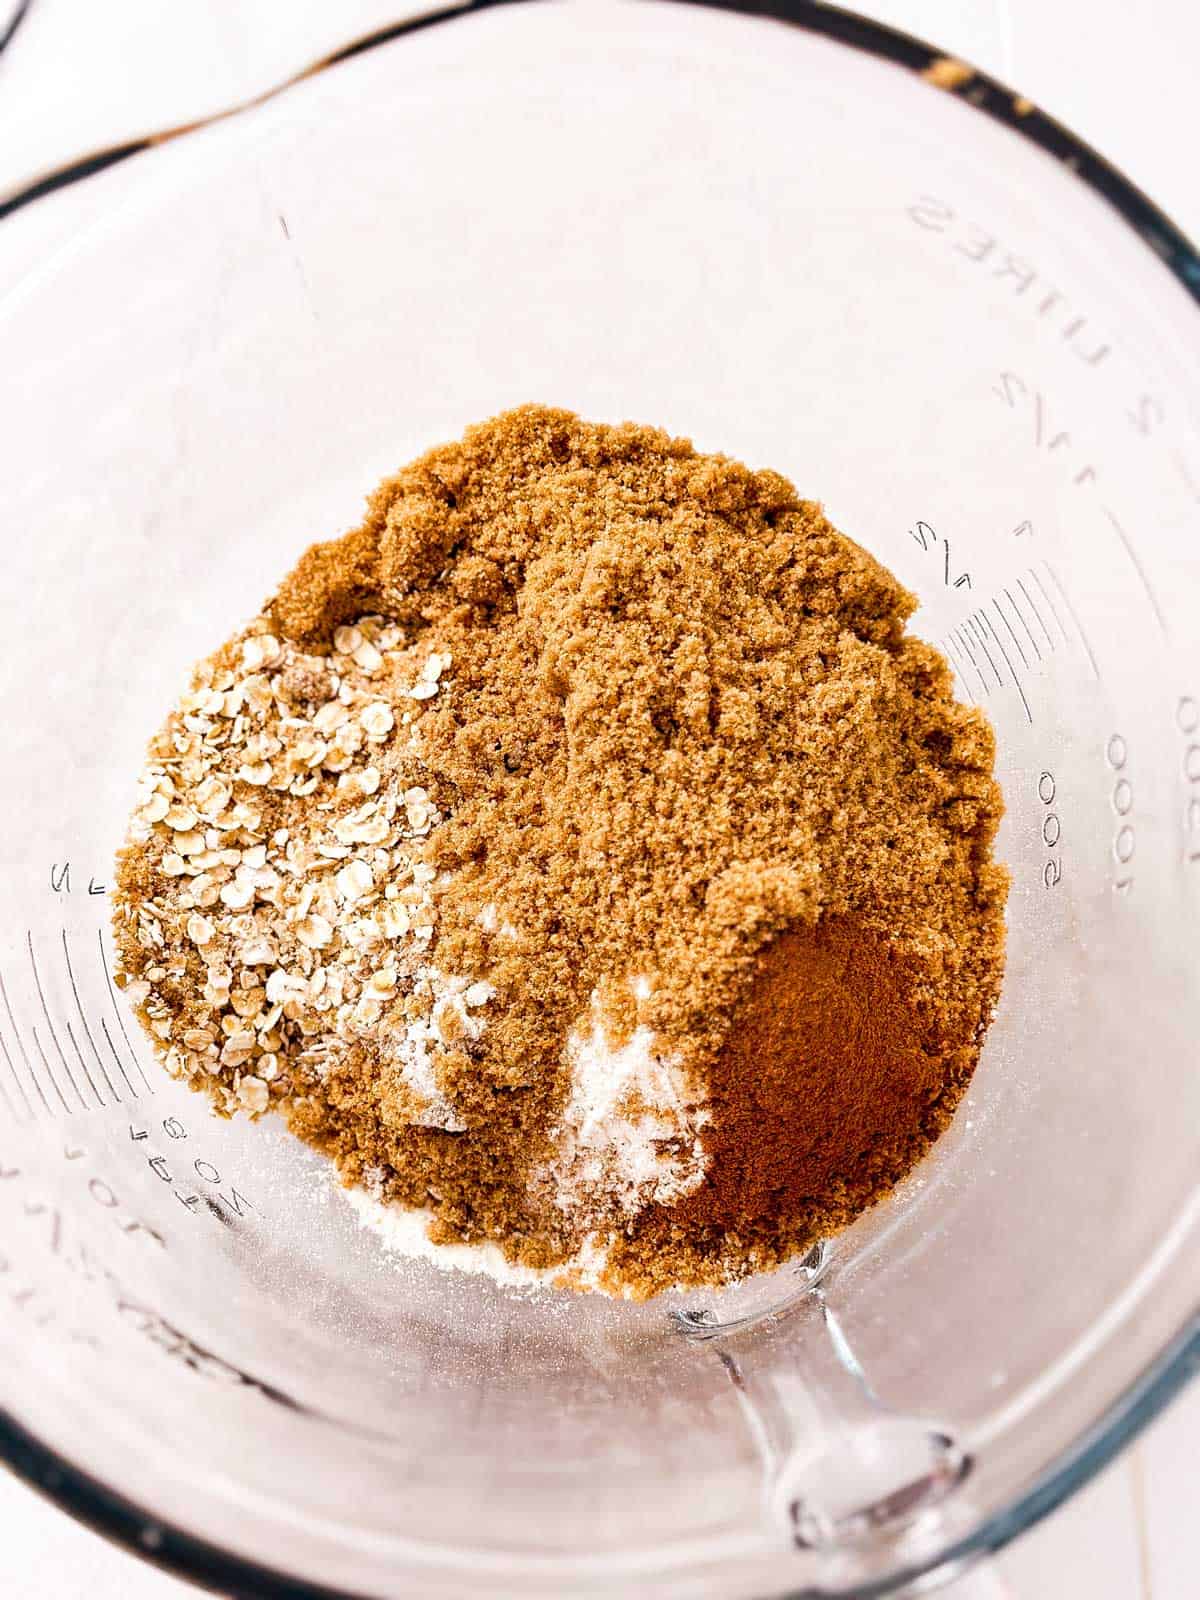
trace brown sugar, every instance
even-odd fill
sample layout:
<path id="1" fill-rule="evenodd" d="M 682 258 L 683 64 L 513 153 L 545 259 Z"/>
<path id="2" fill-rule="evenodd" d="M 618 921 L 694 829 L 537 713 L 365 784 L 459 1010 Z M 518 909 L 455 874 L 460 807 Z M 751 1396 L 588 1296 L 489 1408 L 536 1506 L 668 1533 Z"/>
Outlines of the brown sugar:
<path id="1" fill-rule="evenodd" d="M 754 471 L 648 428 L 591 426 L 568 413 L 528 406 L 475 428 L 380 485 L 358 530 L 308 551 L 254 621 L 206 660 L 154 742 L 116 884 L 120 975 L 169 1068 L 208 1092 L 222 1112 L 274 1109 L 378 1199 L 427 1212 L 435 1241 L 497 1243 L 512 1262 L 574 1276 L 580 1258 L 609 1290 L 646 1294 L 673 1282 L 717 1282 L 778 1263 L 887 1193 L 945 1126 L 969 1078 L 1000 987 L 1006 874 L 989 857 L 1001 809 L 990 730 L 979 712 L 956 705 L 941 655 L 903 630 L 914 599 L 775 473 Z"/>

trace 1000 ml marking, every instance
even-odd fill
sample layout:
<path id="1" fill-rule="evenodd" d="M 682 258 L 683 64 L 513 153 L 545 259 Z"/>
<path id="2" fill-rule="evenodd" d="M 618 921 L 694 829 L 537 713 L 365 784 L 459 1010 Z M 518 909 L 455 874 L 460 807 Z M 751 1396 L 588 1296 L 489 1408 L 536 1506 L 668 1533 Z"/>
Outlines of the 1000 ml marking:
<path id="1" fill-rule="evenodd" d="M 1136 833 L 1132 818 L 1134 799 L 1132 783 L 1127 773 L 1128 761 L 1128 745 L 1120 733 L 1114 733 L 1108 740 L 1105 750 L 1106 762 L 1116 776 L 1109 801 L 1118 820 L 1111 844 L 1112 855 L 1118 869 L 1114 882 L 1115 891 L 1125 895 L 1132 890 L 1134 879 L 1132 865 L 1136 850 Z"/>
<path id="2" fill-rule="evenodd" d="M 1200 863 L 1200 704 L 1194 696 L 1184 695 L 1177 702 L 1175 721 L 1177 728 L 1186 741 L 1181 759 L 1181 773 L 1185 786 L 1184 817 L 1184 858 L 1190 863 Z"/>

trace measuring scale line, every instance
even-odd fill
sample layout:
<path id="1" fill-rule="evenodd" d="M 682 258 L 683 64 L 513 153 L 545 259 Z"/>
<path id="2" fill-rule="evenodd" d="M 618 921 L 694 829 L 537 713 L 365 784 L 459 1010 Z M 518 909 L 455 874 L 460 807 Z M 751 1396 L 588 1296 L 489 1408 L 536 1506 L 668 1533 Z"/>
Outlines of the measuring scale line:
<path id="1" fill-rule="evenodd" d="M 963 692 L 972 705 L 977 703 L 971 689 L 966 668 L 966 661 L 961 649 L 953 637 L 948 634 L 941 641 L 945 653 L 961 686 Z"/>
<path id="2" fill-rule="evenodd" d="M 1069 596 L 1055 570 L 1048 561 L 1044 561 L 1043 565 L 1065 608 L 1077 632 L 1097 681 L 1101 680 L 1101 674 L 1092 648 Z"/>
<path id="3" fill-rule="evenodd" d="M 63 1019 L 63 1025 L 77 1057 L 81 1068 L 98 1106 L 102 1109 L 106 1108 L 106 1103 L 97 1087 L 85 1060 L 81 1049 L 76 1039 L 69 1019 Z"/>
<path id="4" fill-rule="evenodd" d="M 103 931 L 97 928 L 97 939 L 100 959 L 112 1005 L 122 1037 L 148 1092 L 153 1095 L 155 1091 L 142 1066 L 141 1061 L 133 1047 L 127 1034 L 117 997 L 104 944 Z M 120 1069 L 127 1083 L 130 1082 L 123 1066 Z M 112 1048 L 111 1038 L 106 1026 L 104 1030 Z M 131 1092 L 137 1093 L 130 1083 Z"/>
<path id="5" fill-rule="evenodd" d="M 10 1094 L 6 1083 L 0 1077 L 0 1096 L 8 1110 L 10 1116 L 15 1122 L 21 1120 L 15 1104 Z"/>
<path id="6" fill-rule="evenodd" d="M 954 674 L 958 681 L 963 693 L 972 705 L 976 704 L 975 698 L 971 692 L 952 640 L 946 636 L 938 641 L 947 659 L 950 663 Z"/>
<path id="7" fill-rule="evenodd" d="M 1063 637 L 1064 643 L 1071 644 L 1071 638 L 1051 597 L 1036 570 L 1032 567 L 1027 570 L 1032 580 L 1045 600 Z"/>
<path id="8" fill-rule="evenodd" d="M 996 680 L 998 687 L 1003 687 L 1004 680 L 987 647 L 986 639 L 975 617 L 973 616 L 967 619 L 966 626 L 971 629 L 976 640 L 979 644 Z"/>
<path id="9" fill-rule="evenodd" d="M 37 1031 L 36 1025 L 30 1023 L 30 1031 L 35 1047 L 44 1067 L 51 1084 L 65 1112 L 70 1115 L 72 1108 L 68 1103 L 58 1082 L 51 1068 Z"/>
<path id="10" fill-rule="evenodd" d="M 1002 639 L 991 624 L 985 613 L 981 612 L 978 614 L 982 625 L 986 626 L 1003 657 L 1011 675 L 1014 685 L 1017 689 L 1028 723 L 1032 724 L 1033 720 L 1031 709 L 1022 683 L 1009 655 Z"/>
<path id="11" fill-rule="evenodd" d="M 979 666 L 970 645 L 969 640 L 960 627 L 954 634 L 962 644 L 967 656 L 979 677 L 982 689 L 985 696 L 990 694 L 986 678 Z"/>
<path id="12" fill-rule="evenodd" d="M 1023 665 L 1028 669 L 1029 662 L 1022 645 L 1006 614 L 1001 607 L 997 598 L 992 598 L 991 604 L 1004 625 L 1013 642 L 1014 646 L 1019 654 Z"/>
<path id="13" fill-rule="evenodd" d="M 990 689 L 985 675 L 980 667 L 970 644 L 970 640 L 963 627 L 959 626 L 955 631 L 955 636 L 958 640 L 964 652 L 966 658 L 974 670 L 980 681 L 982 691 L 985 696 L 990 695 Z"/>
<path id="14" fill-rule="evenodd" d="M 79 1100 L 81 1109 L 90 1109 L 86 1100 L 75 1079 L 54 1029 L 46 1001 L 34 950 L 31 931 L 27 929 L 27 947 L 39 1000 L 50 1036 L 67 1078 Z M 36 1030 L 31 1025 L 31 1031 L 40 1052 L 41 1047 Z M 64 1099 L 64 1110 L 68 1108 Z M 47 1061 L 47 1071 L 51 1070 Z"/>
<path id="15" fill-rule="evenodd" d="M 1042 652 L 1033 631 L 1010 590 L 1006 587 L 1004 592 L 1015 614 L 1021 622 L 1025 632 L 1029 638 L 1032 647 L 1039 661 L 1043 659 Z"/>
<path id="16" fill-rule="evenodd" d="M 1193 475 L 1186 460 L 1178 450 L 1170 452 L 1173 464 L 1191 496 L 1200 505 L 1200 484 Z"/>
<path id="17" fill-rule="evenodd" d="M 125 1083 L 134 1099 L 138 1097 L 138 1092 L 132 1083 L 114 1044 L 105 1019 L 101 1015 L 100 1024 L 111 1053 Z"/>
<path id="18" fill-rule="evenodd" d="M 27 1092 L 17 1072 L 6 1041 L 0 1032 L 0 1053 L 2 1053 L 15 1087 L 24 1105 L 26 1114 L 32 1118 L 35 1114 Z M 8 1098 L 6 1087 L 6 1098 Z"/>
<path id="19" fill-rule="evenodd" d="M 1110 509 L 1102 506 L 1104 514 L 1119 539 L 1126 554 L 1136 573 L 1140 583 L 1153 611 L 1159 627 L 1165 637 L 1170 637 L 1165 618 L 1138 554 L 1127 532 Z"/>
<path id="20" fill-rule="evenodd" d="M 1046 642 L 1051 653 L 1055 652 L 1055 646 L 1053 637 L 1028 589 L 1022 579 L 1018 577 L 1016 581 L 1017 585 L 1038 622 L 1045 636 Z"/>
<path id="21" fill-rule="evenodd" d="M 35 1071 L 17 1026 L 2 973 L 0 973 L 0 996 L 7 1014 L 13 1037 L 27 1072 L 43 1108 L 49 1116 L 54 1114 L 41 1083 Z"/>
<path id="22" fill-rule="evenodd" d="M 64 958 L 71 988 L 82 1026 L 93 1055 L 110 1093 L 119 1105 L 121 1096 L 114 1086 L 93 1039 L 82 1005 L 70 955 L 67 932 L 63 927 L 61 934 Z M 87 1076 L 91 1082 L 90 1071 Z"/>

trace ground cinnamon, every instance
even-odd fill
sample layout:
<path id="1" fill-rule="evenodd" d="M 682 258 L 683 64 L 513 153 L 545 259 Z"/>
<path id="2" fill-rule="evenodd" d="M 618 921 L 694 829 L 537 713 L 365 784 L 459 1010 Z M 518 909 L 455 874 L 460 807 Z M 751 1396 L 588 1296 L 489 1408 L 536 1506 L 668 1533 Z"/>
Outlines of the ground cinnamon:
<path id="1" fill-rule="evenodd" d="M 380 486 L 359 529 L 308 552 L 257 617 L 197 668 L 192 686 L 152 744 L 141 804 L 116 876 L 120 974 L 170 1069 L 210 1092 L 221 1111 L 278 1109 L 354 1183 L 391 1205 L 422 1208 L 437 1241 L 498 1243 L 510 1261 L 644 1295 L 672 1282 L 719 1281 L 778 1262 L 885 1193 L 937 1136 L 968 1080 L 1000 986 L 1006 877 L 989 855 L 1000 811 L 990 730 L 979 712 L 956 705 L 941 655 L 903 631 L 914 599 L 786 483 L 648 428 L 591 426 L 568 413 L 528 406 L 469 431 Z"/>
<path id="2" fill-rule="evenodd" d="M 913 1004 L 911 976 L 886 935 L 859 917 L 843 916 L 783 932 L 764 952 L 707 1078 L 713 1120 L 702 1135 L 709 1160 L 703 1185 L 667 1213 L 661 1208 L 638 1219 L 639 1246 L 684 1228 L 699 1252 L 707 1242 L 716 1256 L 762 1249 L 774 1260 L 784 1218 L 799 1220 L 796 1247 L 843 1225 L 904 1175 L 948 1120 L 956 1089 L 947 1085 L 945 1052 L 922 1026 Z"/>

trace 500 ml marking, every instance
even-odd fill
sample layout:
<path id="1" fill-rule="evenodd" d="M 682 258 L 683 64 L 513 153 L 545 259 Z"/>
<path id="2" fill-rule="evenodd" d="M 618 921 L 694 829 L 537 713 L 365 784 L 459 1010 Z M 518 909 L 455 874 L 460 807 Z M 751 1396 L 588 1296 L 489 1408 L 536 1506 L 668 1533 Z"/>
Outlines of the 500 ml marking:
<path id="1" fill-rule="evenodd" d="M 1112 854 L 1119 870 L 1114 880 L 1114 888 L 1119 893 L 1130 893 L 1134 882 L 1132 868 L 1136 847 L 1136 833 L 1131 817 L 1134 801 L 1134 794 L 1131 781 L 1126 772 L 1128 761 L 1128 748 L 1125 739 L 1117 732 L 1108 739 L 1105 751 L 1106 762 L 1116 777 L 1110 797 L 1111 806 L 1119 822 L 1112 840 Z"/>
<path id="2" fill-rule="evenodd" d="M 1200 863 L 1200 703 L 1193 696 L 1184 696 L 1179 699 L 1176 709 L 1176 725 L 1187 742 L 1181 760 L 1182 777 L 1187 787 L 1184 811 L 1184 857 L 1190 863 Z"/>
<path id="3" fill-rule="evenodd" d="M 1038 782 L 1038 796 L 1044 809 L 1040 831 L 1043 843 L 1048 851 L 1055 851 L 1060 843 L 1062 831 L 1060 817 L 1054 807 L 1057 792 L 1056 781 L 1051 771 L 1042 770 Z M 1051 854 L 1043 865 L 1042 880 L 1045 888 L 1050 889 L 1058 885 L 1062 877 L 1062 854 Z"/>

